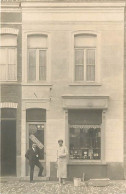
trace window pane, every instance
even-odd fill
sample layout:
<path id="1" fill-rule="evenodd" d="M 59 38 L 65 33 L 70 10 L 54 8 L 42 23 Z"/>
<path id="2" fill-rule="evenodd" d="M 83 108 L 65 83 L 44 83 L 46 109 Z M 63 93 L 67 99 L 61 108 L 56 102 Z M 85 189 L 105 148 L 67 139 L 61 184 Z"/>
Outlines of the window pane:
<path id="1" fill-rule="evenodd" d="M 16 80 L 16 65 L 14 64 L 8 64 L 8 80 Z"/>
<path id="2" fill-rule="evenodd" d="M 86 74 L 87 78 L 87 81 L 95 81 L 95 66 L 93 65 L 87 65 L 87 76 Z"/>
<path id="3" fill-rule="evenodd" d="M 44 50 L 40 50 L 39 53 L 39 80 L 46 80 L 46 51 Z"/>
<path id="4" fill-rule="evenodd" d="M 0 48 L 0 79 L 1 81 L 5 81 L 7 78 L 7 49 L 5 48 Z"/>
<path id="5" fill-rule="evenodd" d="M 95 81 L 95 50 L 93 49 L 89 49 L 87 50 L 86 51 L 86 65 L 87 63 L 86 73 L 87 81 Z"/>
<path id="6" fill-rule="evenodd" d="M 80 49 L 82 50 L 79 49 L 77 50 L 75 50 L 75 80 L 78 81 L 82 81 L 84 78 L 84 50 Z"/>
<path id="7" fill-rule="evenodd" d="M 75 50 L 75 65 L 83 65 L 84 63 L 84 50 Z"/>
<path id="8" fill-rule="evenodd" d="M 5 48 L 0 48 L 0 64 L 7 64 L 7 49 Z"/>
<path id="9" fill-rule="evenodd" d="M 80 81 L 84 80 L 84 66 L 82 65 L 76 65 L 75 68 L 75 79 L 76 81 Z"/>
<path id="10" fill-rule="evenodd" d="M 75 125 L 70 127 L 70 159 L 88 160 L 99 160 L 101 157 L 101 129 L 98 127 L 94 125 L 95 126 L 83 126 Z"/>
<path id="11" fill-rule="evenodd" d="M 86 51 L 86 64 L 89 65 L 95 65 L 95 50 L 93 49 L 89 49 L 87 50 Z"/>
<path id="12" fill-rule="evenodd" d="M 8 64 L 16 64 L 16 49 L 15 48 L 12 48 L 8 49 Z"/>
<path id="13" fill-rule="evenodd" d="M 7 65 L 3 64 L 0 64 L 0 80 L 3 81 L 7 79 Z"/>
<path id="14" fill-rule="evenodd" d="M 28 79 L 32 81 L 36 80 L 36 50 L 29 50 L 29 66 L 28 75 Z"/>

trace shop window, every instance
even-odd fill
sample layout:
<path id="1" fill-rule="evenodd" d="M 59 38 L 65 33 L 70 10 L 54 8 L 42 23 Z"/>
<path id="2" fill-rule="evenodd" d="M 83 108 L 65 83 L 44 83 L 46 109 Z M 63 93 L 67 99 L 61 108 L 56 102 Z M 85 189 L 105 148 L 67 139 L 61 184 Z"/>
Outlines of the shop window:
<path id="1" fill-rule="evenodd" d="M 46 81 L 47 77 L 47 53 L 48 49 L 47 40 L 47 36 L 45 35 L 32 35 L 28 36 L 28 81 Z"/>
<path id="2" fill-rule="evenodd" d="M 74 36 L 74 55 L 75 75 L 75 81 L 81 81 L 94 82 L 95 81 L 96 67 L 96 46 L 97 37 L 96 35 L 84 34 L 79 34 Z"/>
<path id="3" fill-rule="evenodd" d="M 16 81 L 17 79 L 17 36 L 15 35 L 2 34 L 1 37 L 1 39 L 0 43 L 1 41 L 0 52 L 0 80 L 3 81 Z"/>
<path id="4" fill-rule="evenodd" d="M 69 135 L 69 154 L 70 152 L 69 159 L 72 160 L 100 160 L 101 158 L 101 131 L 102 115 L 101 111 L 95 110 L 90 111 L 90 110 L 75 110 L 73 111 L 69 111 Z"/>

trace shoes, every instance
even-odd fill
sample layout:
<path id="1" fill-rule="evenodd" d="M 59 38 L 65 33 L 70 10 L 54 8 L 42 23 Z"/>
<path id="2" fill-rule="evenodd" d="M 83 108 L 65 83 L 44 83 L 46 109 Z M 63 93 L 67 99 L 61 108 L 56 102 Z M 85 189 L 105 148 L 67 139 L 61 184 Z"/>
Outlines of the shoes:
<path id="1" fill-rule="evenodd" d="M 45 177 L 42 175 L 38 175 L 38 177 Z"/>

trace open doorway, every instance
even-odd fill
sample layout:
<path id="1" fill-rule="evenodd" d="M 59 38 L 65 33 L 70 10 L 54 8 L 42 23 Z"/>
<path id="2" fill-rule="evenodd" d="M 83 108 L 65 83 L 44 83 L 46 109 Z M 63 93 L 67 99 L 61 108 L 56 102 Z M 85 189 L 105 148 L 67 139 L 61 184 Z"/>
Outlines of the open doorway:
<path id="1" fill-rule="evenodd" d="M 8 120 L 4 119 L 6 120 L 1 120 L 1 176 L 15 176 L 16 174 L 16 120 Z"/>

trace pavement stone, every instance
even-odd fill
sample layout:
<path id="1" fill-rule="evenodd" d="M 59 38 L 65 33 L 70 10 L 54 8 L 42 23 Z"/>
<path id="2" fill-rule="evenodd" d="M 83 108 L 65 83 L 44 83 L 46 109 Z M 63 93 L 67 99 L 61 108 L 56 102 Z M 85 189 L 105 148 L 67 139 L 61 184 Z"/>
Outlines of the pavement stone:
<path id="1" fill-rule="evenodd" d="M 95 187 L 89 184 L 87 183 L 89 182 L 82 182 L 80 187 L 74 187 L 73 182 L 66 182 L 66 184 L 64 185 L 59 185 L 59 183 L 58 182 L 44 181 L 37 180 L 32 183 L 31 183 L 27 180 L 15 180 L 11 179 L 7 181 L 5 180 L 1 180 L 0 187 L 0 194 L 126 194 L 126 182 L 125 180 L 121 181 L 110 181 L 110 183 L 108 186 L 102 187 Z"/>

